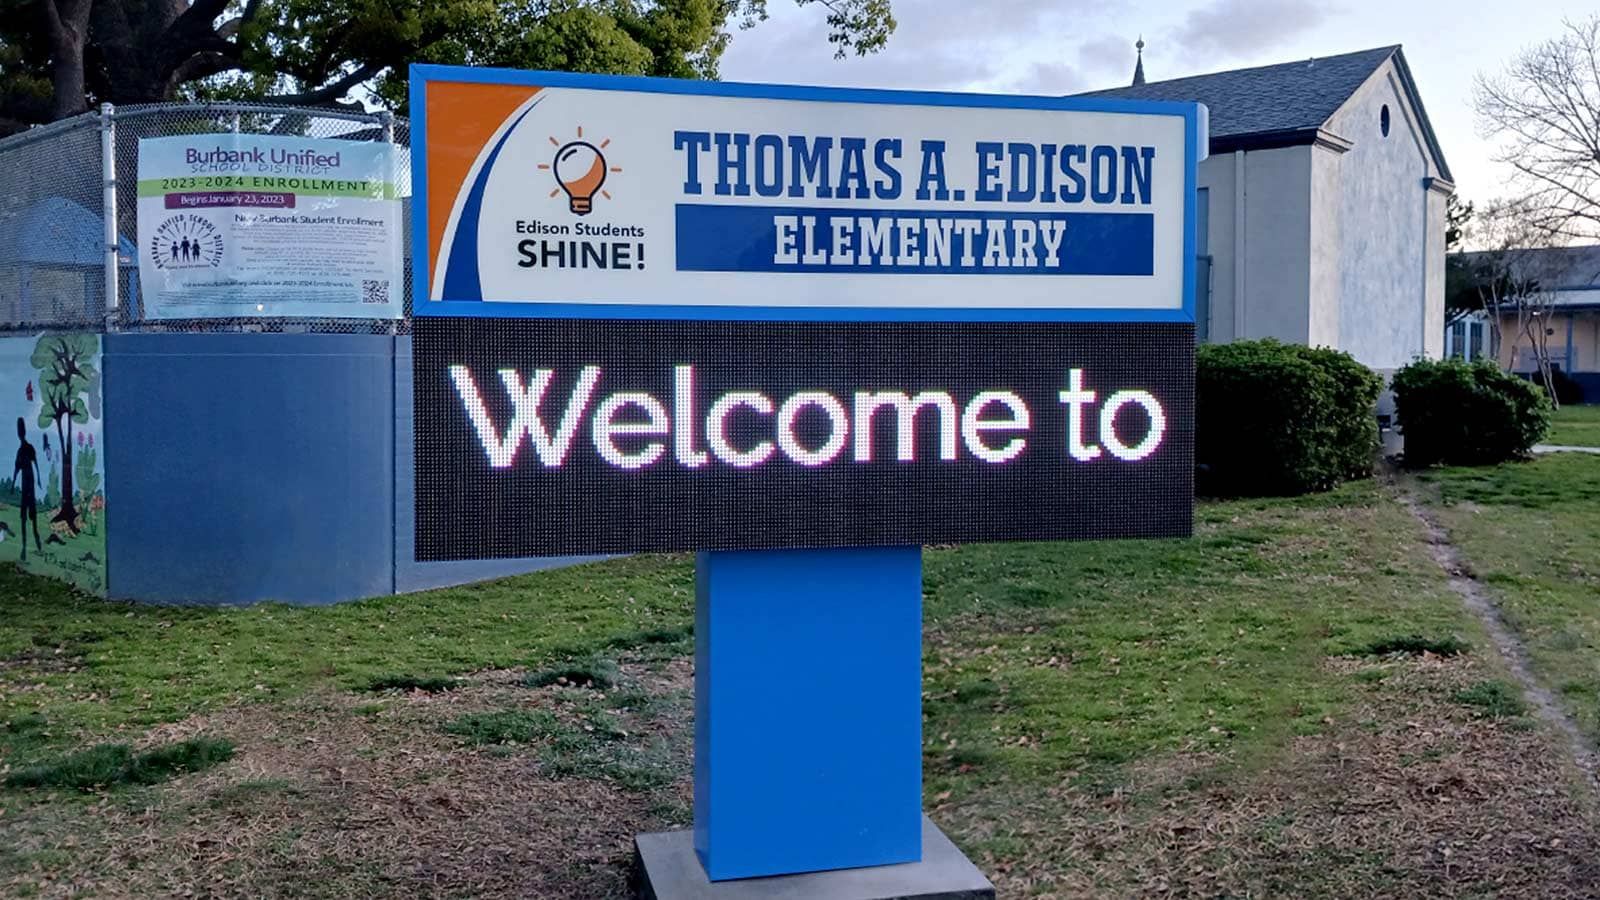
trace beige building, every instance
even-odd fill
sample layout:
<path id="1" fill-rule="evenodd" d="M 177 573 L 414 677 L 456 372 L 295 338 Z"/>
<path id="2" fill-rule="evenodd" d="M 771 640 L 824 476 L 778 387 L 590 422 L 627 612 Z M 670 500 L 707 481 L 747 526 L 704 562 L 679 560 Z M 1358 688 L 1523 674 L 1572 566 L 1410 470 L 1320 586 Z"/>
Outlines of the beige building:
<path id="1" fill-rule="evenodd" d="M 1536 283 L 1539 300 L 1536 305 L 1549 311 L 1541 324 L 1552 366 L 1567 374 L 1584 389 L 1584 402 L 1600 402 L 1600 245 L 1515 251 L 1501 256 L 1517 280 Z M 1516 314 L 1503 315 L 1500 325 L 1501 339 L 1498 348 L 1482 314 L 1459 318 L 1445 329 L 1445 354 L 1461 358 L 1496 358 L 1504 368 L 1527 374 L 1538 369 L 1530 337 L 1520 330 Z M 1494 254 L 1481 252 L 1458 254 L 1469 267 L 1491 261 Z"/>

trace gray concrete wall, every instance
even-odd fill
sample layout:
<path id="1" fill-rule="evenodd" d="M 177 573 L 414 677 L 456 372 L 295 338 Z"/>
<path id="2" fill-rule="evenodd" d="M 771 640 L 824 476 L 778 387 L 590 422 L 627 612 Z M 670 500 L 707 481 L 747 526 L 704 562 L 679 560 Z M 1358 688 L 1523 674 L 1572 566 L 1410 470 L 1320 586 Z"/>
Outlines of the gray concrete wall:
<path id="1" fill-rule="evenodd" d="M 1427 210 L 1427 226 L 1425 255 L 1427 268 L 1424 299 L 1423 353 L 1427 358 L 1442 358 L 1444 341 L 1446 260 L 1445 241 L 1447 192 L 1438 189 L 1429 191 L 1426 198 Z"/>
<path id="2" fill-rule="evenodd" d="M 1304 146 L 1246 152 L 1242 167 L 1243 191 L 1241 212 L 1235 226 L 1243 235 L 1242 253 L 1235 265 L 1235 336 L 1242 338 L 1276 338 L 1287 342 L 1307 343 L 1310 337 L 1312 147 Z"/>
<path id="3" fill-rule="evenodd" d="M 1209 157 L 1199 164 L 1198 186 L 1209 189 L 1210 216 L 1208 234 L 1209 248 L 1213 259 L 1210 306 L 1209 339 L 1213 342 L 1226 342 L 1235 339 L 1235 261 L 1238 257 L 1236 249 L 1236 170 L 1245 158 L 1241 152 Z"/>

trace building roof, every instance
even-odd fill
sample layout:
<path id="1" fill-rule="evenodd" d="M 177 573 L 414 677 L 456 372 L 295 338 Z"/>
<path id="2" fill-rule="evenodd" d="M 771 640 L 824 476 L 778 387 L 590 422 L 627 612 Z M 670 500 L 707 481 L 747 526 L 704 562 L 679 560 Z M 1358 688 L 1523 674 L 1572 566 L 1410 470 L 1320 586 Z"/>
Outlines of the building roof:
<path id="1" fill-rule="evenodd" d="M 1553 295 L 1552 300 L 1556 305 L 1593 305 L 1600 300 L 1600 244 L 1579 246 L 1523 249 L 1504 251 L 1477 251 L 1452 254 L 1470 266 L 1478 262 L 1492 262 L 1496 256 L 1503 256 L 1505 265 L 1519 278 L 1537 282 L 1540 289 Z"/>
<path id="2" fill-rule="evenodd" d="M 66 198 L 50 197 L 36 202 L 22 211 L 11 229 L 0 235 L 0 267 L 16 266 L 64 269 L 100 269 L 105 263 L 104 227 L 101 216 Z M 136 248 L 128 238 L 119 236 L 119 253 L 132 259 Z"/>
<path id="3" fill-rule="evenodd" d="M 1327 57 L 1233 70 L 1088 92 L 1085 96 L 1197 102 L 1208 106 L 1212 152 L 1312 143 L 1329 120 L 1383 64 L 1393 59 L 1405 92 L 1418 114 L 1425 140 L 1445 181 L 1453 180 L 1427 119 L 1399 44 Z"/>

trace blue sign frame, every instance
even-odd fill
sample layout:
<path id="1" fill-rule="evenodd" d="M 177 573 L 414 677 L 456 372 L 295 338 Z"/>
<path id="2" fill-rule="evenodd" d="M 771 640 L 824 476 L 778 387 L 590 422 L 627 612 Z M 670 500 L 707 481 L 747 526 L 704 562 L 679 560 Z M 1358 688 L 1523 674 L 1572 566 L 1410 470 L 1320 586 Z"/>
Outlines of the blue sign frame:
<path id="1" fill-rule="evenodd" d="M 1204 131 L 1201 105 L 1166 101 L 1140 101 L 1087 97 L 1055 97 L 798 86 L 531 71 L 418 64 L 411 67 L 410 100 L 412 113 L 411 146 L 413 167 L 413 315 L 533 318 L 679 319 L 774 321 L 1057 321 L 1080 322 L 1195 322 L 1196 226 L 1196 192 Z M 1185 130 L 1182 307 L 1163 309 L 970 307 L 964 308 L 739 306 L 585 303 L 507 303 L 416 300 L 430 283 L 428 209 L 414 200 L 427 195 L 425 84 L 431 81 L 502 84 L 759 99 L 915 105 L 969 109 L 1022 109 L 1174 116 L 1183 119 Z"/>

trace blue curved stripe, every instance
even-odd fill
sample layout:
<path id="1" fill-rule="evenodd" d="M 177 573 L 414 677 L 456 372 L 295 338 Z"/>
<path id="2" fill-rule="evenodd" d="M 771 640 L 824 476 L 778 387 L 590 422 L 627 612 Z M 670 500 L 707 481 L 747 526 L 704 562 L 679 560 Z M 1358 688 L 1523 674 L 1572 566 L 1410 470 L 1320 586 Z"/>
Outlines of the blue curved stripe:
<path id="1" fill-rule="evenodd" d="M 523 120 L 544 98 L 540 97 L 507 129 L 491 151 L 475 180 L 457 223 L 457 228 L 448 252 L 442 300 L 464 301 L 479 301 L 483 299 L 477 252 L 480 211 L 488 178 L 504 145 Z"/>

